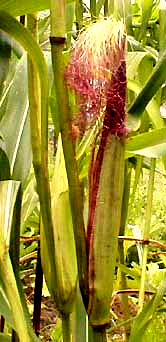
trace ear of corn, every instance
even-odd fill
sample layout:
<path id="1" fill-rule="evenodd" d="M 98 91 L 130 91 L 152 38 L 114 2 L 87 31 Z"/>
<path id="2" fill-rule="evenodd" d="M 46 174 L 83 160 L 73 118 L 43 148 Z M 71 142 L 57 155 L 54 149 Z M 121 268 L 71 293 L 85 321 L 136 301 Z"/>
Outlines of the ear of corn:
<path id="1" fill-rule="evenodd" d="M 112 295 L 117 249 L 117 243 L 120 225 L 121 211 L 124 177 L 124 145 L 120 139 L 113 135 L 109 135 L 106 146 L 100 176 L 99 187 L 95 212 L 93 230 L 90 238 L 89 247 L 89 305 L 88 310 L 90 321 L 93 326 L 101 326 L 109 323 L 110 317 L 110 304 Z"/>
<path id="2" fill-rule="evenodd" d="M 78 96 L 78 104 L 80 108 L 80 113 L 85 120 L 86 124 L 91 123 L 95 116 L 99 117 L 103 112 L 103 124 L 98 138 L 99 146 L 93 148 L 92 155 L 92 160 L 90 166 L 89 189 L 89 211 L 87 227 L 88 274 L 89 295 L 88 312 L 89 318 L 95 334 L 95 330 L 101 327 L 104 331 L 104 325 L 109 323 L 110 315 L 110 304 L 112 295 L 114 274 L 117 249 L 117 242 L 120 224 L 124 176 L 124 146 L 123 142 L 128 132 L 125 124 L 126 114 L 125 108 L 126 100 L 126 74 L 125 51 L 125 38 L 124 25 L 122 21 L 118 21 L 114 18 L 107 18 L 109 19 L 99 21 L 91 25 L 79 35 L 74 49 L 71 54 L 70 62 L 65 75 L 68 86 L 73 89 Z M 107 335 L 102 332 L 103 339 Z"/>
<path id="3" fill-rule="evenodd" d="M 77 278 L 77 269 L 75 248 L 71 212 L 69 198 L 67 177 L 66 172 L 63 153 L 61 141 L 61 137 L 59 135 L 58 143 L 58 147 L 55 166 L 55 171 L 51 185 L 52 203 L 52 213 L 54 228 L 55 257 L 57 270 L 56 275 L 56 284 L 53 284 L 52 279 L 52 275 L 50 272 L 50 268 L 48 255 L 46 255 L 44 231 L 41 226 L 41 247 L 42 263 L 48 288 L 62 314 L 67 314 L 72 311 L 72 307 L 75 297 Z"/>

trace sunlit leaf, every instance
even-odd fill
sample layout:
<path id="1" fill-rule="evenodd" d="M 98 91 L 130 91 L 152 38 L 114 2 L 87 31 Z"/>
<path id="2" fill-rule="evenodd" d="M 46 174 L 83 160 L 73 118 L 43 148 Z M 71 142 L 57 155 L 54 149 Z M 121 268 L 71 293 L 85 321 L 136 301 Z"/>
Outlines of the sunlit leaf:
<path id="1" fill-rule="evenodd" d="M 133 80 L 137 76 L 138 70 L 139 65 L 141 62 L 145 57 L 150 58 L 152 58 L 152 56 L 149 52 L 145 51 L 136 51 L 134 52 L 128 52 L 127 55 L 127 78 Z"/>
<path id="2" fill-rule="evenodd" d="M 131 333 L 129 340 L 129 342 L 141 342 L 143 339 L 145 331 L 147 328 L 150 322 L 152 321 L 154 313 L 161 303 L 161 301 L 166 292 L 166 281 L 164 280 L 163 280 L 158 288 L 157 294 L 147 303 L 145 304 L 143 309 L 139 315 L 137 316 L 135 320 L 132 328 Z"/>
<path id="3" fill-rule="evenodd" d="M 36 184 L 34 174 L 32 174 L 24 190 L 22 202 L 21 217 L 21 234 L 23 234 L 26 227 L 29 224 L 31 228 L 34 228 L 34 219 L 33 222 L 30 220 L 30 218 L 35 208 L 37 208 L 39 205 L 39 201 L 38 196 L 36 190 Z M 39 225 L 39 220 L 35 223 Z"/>
<path id="4" fill-rule="evenodd" d="M 165 127 L 165 123 L 161 116 L 159 108 L 159 106 L 157 103 L 154 98 L 148 103 L 148 104 L 146 108 L 147 111 L 149 116 L 153 123 L 156 128 L 161 128 Z M 129 78 L 128 83 L 128 88 L 133 91 L 138 95 L 141 91 L 141 86 L 134 80 L 130 80 Z M 139 119 L 138 118 L 134 116 L 135 121 Z M 131 116 L 132 115 L 128 116 L 131 117 Z"/>
<path id="5" fill-rule="evenodd" d="M 18 64 L 14 78 L 12 84 L 8 93 L 7 98 L 6 110 L 0 123 L 0 134 L 2 134 L 5 143 L 7 156 L 8 156 L 10 164 L 11 175 L 13 179 L 18 180 L 24 181 L 28 175 L 31 164 L 31 153 L 30 130 L 28 110 L 27 87 L 27 72 L 26 55 L 24 55 Z M 2 111 L 3 109 L 3 103 L 2 105 Z"/>
<path id="6" fill-rule="evenodd" d="M 11 231 L 12 221 L 13 212 L 17 194 L 20 184 L 20 182 L 10 180 L 8 181 L 1 181 L 0 184 L 0 238 L 1 236 L 0 243 L 0 253 L 3 253 L 5 246 L 9 246 L 10 235 Z"/>
<path id="7" fill-rule="evenodd" d="M 166 51 L 164 51 L 159 59 L 150 76 L 147 80 L 140 93 L 139 94 L 130 106 L 128 110 L 131 114 L 136 116 L 139 117 L 141 116 L 150 100 L 151 100 L 161 86 L 165 83 L 166 77 Z"/>
<path id="8" fill-rule="evenodd" d="M 166 155 L 166 128 L 161 128 L 163 129 L 157 129 L 150 132 L 140 134 L 129 139 L 126 145 L 126 151 L 129 152 L 133 152 L 131 153 L 142 155 L 153 158 L 157 158 Z"/>
<path id="9" fill-rule="evenodd" d="M 15 325 L 14 324 L 12 315 L 10 305 L 7 298 L 6 297 L 5 293 L 1 285 L 2 285 L 1 282 L 1 278 L 0 280 L 0 315 L 4 315 L 3 316 L 5 319 L 7 323 L 11 327 L 14 329 L 15 329 Z M 0 340 L 1 342 L 1 337 Z"/>
<path id="10" fill-rule="evenodd" d="M 4 10 L 8 12 L 12 15 L 14 16 L 18 16 L 23 15 L 27 13 L 33 13 L 47 9 L 50 7 L 50 0 L 31 0 L 27 1 L 19 0 L 1 0 L 0 7 L 0 9 Z"/>

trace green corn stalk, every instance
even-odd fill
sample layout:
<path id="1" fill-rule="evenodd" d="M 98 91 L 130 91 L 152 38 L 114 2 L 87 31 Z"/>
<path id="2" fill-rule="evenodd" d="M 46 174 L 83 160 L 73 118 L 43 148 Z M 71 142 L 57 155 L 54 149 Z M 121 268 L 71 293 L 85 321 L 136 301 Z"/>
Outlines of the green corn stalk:
<path id="1" fill-rule="evenodd" d="M 52 282 L 55 283 L 56 275 L 56 271 L 55 254 L 54 252 L 55 248 L 53 236 L 53 225 L 51 213 L 51 198 L 49 182 L 48 175 L 48 159 L 47 161 L 48 152 L 47 131 L 48 123 L 47 108 L 45 114 L 41 116 L 40 87 L 37 71 L 36 73 L 36 68 L 32 60 L 28 59 L 28 80 L 29 94 L 30 114 L 31 134 L 31 138 L 33 157 L 33 163 L 37 184 L 37 188 L 39 196 L 43 226 L 44 235 L 47 242 L 45 245 L 46 252 L 50 261 L 52 278 Z M 37 19 L 35 15 L 28 15 L 28 19 L 27 21 L 29 30 L 33 32 L 34 36 L 37 37 L 36 28 L 37 23 Z M 42 239 L 42 232 L 41 234 L 41 241 Z M 47 82 L 47 78 L 45 81 Z"/>
<path id="2" fill-rule="evenodd" d="M 88 294 L 87 289 L 87 265 L 86 246 L 84 226 L 83 215 L 83 202 L 82 193 L 79 180 L 75 151 L 75 147 L 72 138 L 71 112 L 69 106 L 69 102 L 67 90 L 64 83 L 64 73 L 65 67 L 64 63 L 63 50 L 65 46 L 65 34 L 66 30 L 65 25 L 65 1 L 51 1 L 51 34 L 50 38 L 53 70 L 55 91 L 56 95 L 58 118 L 62 141 L 63 151 L 67 176 L 69 191 L 69 197 L 71 209 L 72 221 L 76 250 L 78 270 L 79 285 L 80 287 L 83 299 L 85 305 L 87 305 L 87 298 Z M 76 319 L 67 315 L 62 315 L 62 321 L 63 337 L 65 341 L 70 340 L 73 333 L 73 340 L 77 332 L 75 334 L 73 323 L 69 321 Z M 79 311 L 81 312 L 81 307 L 78 303 L 79 307 Z M 79 323 L 80 319 L 75 316 Z M 83 311 L 81 316 L 86 314 Z M 69 263 L 66 259 L 65 263 Z"/>
<path id="3" fill-rule="evenodd" d="M 44 224 L 46 223 L 42 219 L 41 228 L 41 252 L 42 264 L 48 288 L 52 296 L 55 300 L 58 308 L 63 318 L 63 323 L 64 341 L 70 341 L 71 339 L 69 314 L 72 310 L 72 308 L 75 297 L 77 278 L 77 270 L 73 232 L 72 222 L 69 199 L 67 178 L 64 163 L 63 150 L 62 152 L 61 140 L 59 140 L 59 145 L 55 167 L 55 175 L 51 184 L 51 211 L 50 216 L 53 223 L 50 238 L 54 247 L 52 254 L 50 255 L 48 243 L 48 232 L 46 232 Z M 37 145 L 36 136 L 41 137 L 41 162 L 44 162 L 43 157 L 47 147 L 47 121 L 41 118 L 42 124 L 40 134 L 40 111 L 39 94 L 37 97 L 38 87 L 38 78 L 36 77 L 35 70 L 32 63 L 29 60 L 29 90 L 31 97 L 30 101 L 31 105 L 31 125 L 32 133 L 33 159 L 35 170 L 37 170 L 38 161 L 37 158 L 40 158 L 40 144 Z M 28 27 L 34 29 L 35 23 L 35 18 L 29 15 L 28 18 Z M 40 182 L 40 186 L 39 190 L 40 192 L 44 175 L 37 172 L 37 178 Z M 45 163 L 45 172 L 47 166 Z M 67 262 L 70 260 L 71 263 Z"/>
<path id="4" fill-rule="evenodd" d="M 63 51 L 65 43 L 65 1 L 61 1 L 61 3 L 58 1 L 51 1 L 51 35 L 50 40 L 51 44 L 52 60 L 54 79 L 55 93 L 56 91 L 57 106 L 60 130 L 61 133 L 63 150 L 68 181 L 69 189 L 69 196 L 71 208 L 73 226 L 76 248 L 79 282 L 81 291 L 85 305 L 87 305 L 88 297 L 87 287 L 88 289 L 87 280 L 87 261 L 86 248 L 85 233 L 83 217 L 83 204 L 82 193 L 79 180 L 74 146 L 71 133 L 72 131 L 71 118 L 71 114 L 69 106 L 68 95 L 64 82 L 64 71 L 65 69 L 63 57 Z"/>

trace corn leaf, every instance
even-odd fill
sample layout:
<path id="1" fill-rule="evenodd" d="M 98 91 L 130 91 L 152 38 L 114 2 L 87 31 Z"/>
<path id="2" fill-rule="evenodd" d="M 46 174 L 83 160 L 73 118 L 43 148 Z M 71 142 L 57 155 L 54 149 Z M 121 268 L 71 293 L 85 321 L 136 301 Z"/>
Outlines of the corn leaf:
<path id="1" fill-rule="evenodd" d="M 27 13 L 33 13 L 47 9 L 50 7 L 50 0 L 31 0 L 27 1 L 19 0 L 1 0 L 0 9 L 1 9 L 8 12 L 12 15 L 14 16 L 18 16 L 23 15 Z"/>
<path id="2" fill-rule="evenodd" d="M 165 127 L 165 123 L 161 116 L 159 106 L 155 99 L 153 98 L 152 98 L 147 105 L 146 109 L 149 116 L 152 121 L 153 125 L 157 128 L 161 128 Z M 128 89 L 129 89 L 135 92 L 136 95 L 138 95 L 141 91 L 142 90 L 140 85 L 134 80 L 130 80 L 129 78 L 128 83 Z"/>
<path id="3" fill-rule="evenodd" d="M 12 216 L 14 208 L 16 198 L 17 194 L 20 184 L 20 182 L 12 181 L 1 181 L 0 184 L 0 199 L 1 197 L 0 206 L 0 237 L 1 235 L 0 244 L 0 254 L 3 253 L 5 247 L 9 245 L 10 237 L 12 222 Z"/>
<path id="4" fill-rule="evenodd" d="M 129 340 L 129 342 L 141 342 L 143 339 L 145 331 L 152 320 L 153 319 L 153 315 L 161 303 L 161 301 L 166 292 L 166 281 L 164 280 L 163 280 L 160 285 L 158 289 L 157 294 L 147 303 L 145 305 L 143 309 L 139 315 L 137 316 L 135 320 L 132 328 L 131 333 Z"/>
<path id="5" fill-rule="evenodd" d="M 0 278 L 0 315 L 1 315 L 6 318 L 5 319 L 7 323 L 11 327 L 14 329 L 15 329 L 15 325 L 13 319 L 10 305 L 7 298 L 6 297 L 5 293 L 2 287 L 2 285 L 3 287 L 2 282 Z M 0 340 L 1 342 L 1 338 Z"/>
<path id="6" fill-rule="evenodd" d="M 6 109 L 4 114 L 0 123 L 0 133 L 3 137 L 3 140 L 5 144 L 5 148 L 10 164 L 11 175 L 14 180 L 20 180 L 24 182 L 29 172 L 31 164 L 31 153 L 30 130 L 28 110 L 27 85 L 27 74 L 26 55 L 24 55 L 19 62 L 16 69 L 12 84 L 7 95 L 4 100 L 6 103 Z M 3 111 L 3 101 L 0 108 L 0 112 Z"/>
<path id="7" fill-rule="evenodd" d="M 161 56 L 152 73 L 147 81 L 139 94 L 130 106 L 128 110 L 130 114 L 140 117 L 142 114 L 147 105 L 152 98 L 160 87 L 165 83 L 166 77 L 166 53 L 164 50 L 164 52 Z"/>
<path id="8" fill-rule="evenodd" d="M 150 132 L 140 134 L 129 139 L 126 145 L 126 152 L 130 154 L 137 154 L 153 158 L 156 158 L 161 157 L 166 155 L 166 128 L 162 128 L 160 129 L 156 129 Z"/>

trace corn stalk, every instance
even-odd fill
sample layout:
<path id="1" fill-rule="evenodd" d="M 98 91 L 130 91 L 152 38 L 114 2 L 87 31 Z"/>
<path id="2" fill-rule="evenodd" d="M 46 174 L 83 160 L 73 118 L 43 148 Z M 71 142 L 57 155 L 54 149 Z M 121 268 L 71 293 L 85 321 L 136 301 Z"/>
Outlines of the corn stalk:
<path id="1" fill-rule="evenodd" d="M 74 145 L 72 139 L 72 135 L 71 114 L 68 101 L 68 96 L 66 88 L 64 84 L 64 72 L 65 68 L 63 58 L 63 52 L 65 41 L 65 2 L 53 1 L 51 3 L 51 34 L 50 38 L 52 57 L 52 61 L 54 77 L 54 83 L 58 107 L 59 124 L 61 133 L 64 156 L 67 174 L 69 189 L 69 195 L 71 207 L 73 226 L 75 239 L 76 249 L 80 287 L 85 305 L 87 305 L 87 299 L 88 295 L 87 290 L 87 262 L 86 249 L 85 234 L 83 218 L 83 205 L 82 194 L 78 174 Z"/>

